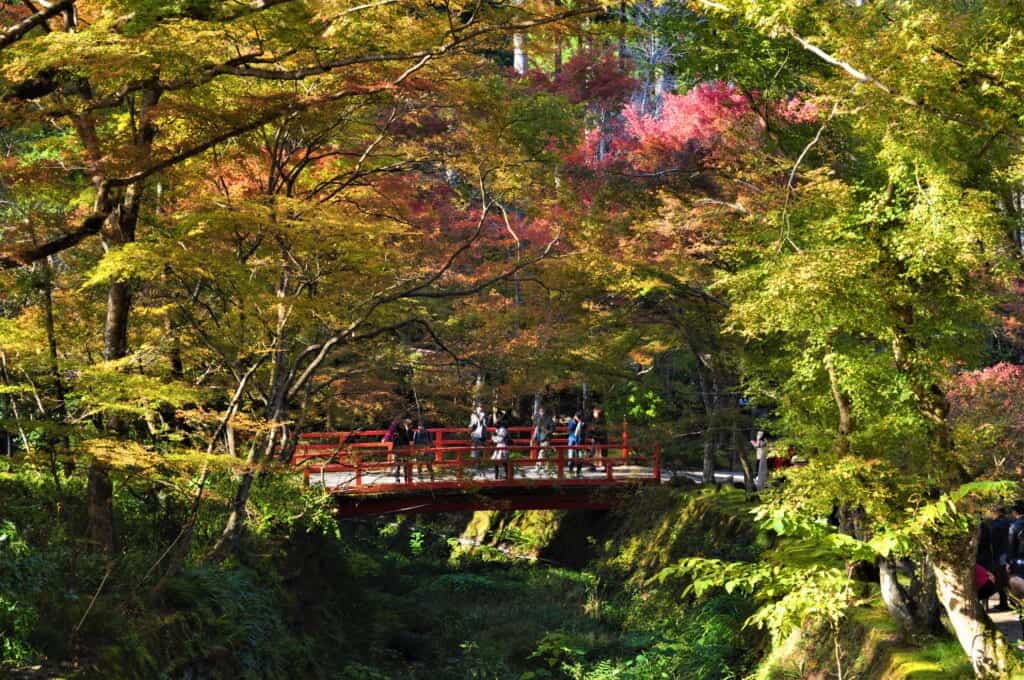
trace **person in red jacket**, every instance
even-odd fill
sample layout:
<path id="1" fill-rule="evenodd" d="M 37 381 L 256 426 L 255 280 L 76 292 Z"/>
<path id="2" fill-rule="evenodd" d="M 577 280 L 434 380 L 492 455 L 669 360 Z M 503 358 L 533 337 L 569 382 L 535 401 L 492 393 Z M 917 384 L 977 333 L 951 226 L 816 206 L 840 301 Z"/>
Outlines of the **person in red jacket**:
<path id="1" fill-rule="evenodd" d="M 996 592 L 997 586 L 994 575 L 981 565 L 976 563 L 974 569 L 976 590 L 980 600 L 984 602 Z"/>

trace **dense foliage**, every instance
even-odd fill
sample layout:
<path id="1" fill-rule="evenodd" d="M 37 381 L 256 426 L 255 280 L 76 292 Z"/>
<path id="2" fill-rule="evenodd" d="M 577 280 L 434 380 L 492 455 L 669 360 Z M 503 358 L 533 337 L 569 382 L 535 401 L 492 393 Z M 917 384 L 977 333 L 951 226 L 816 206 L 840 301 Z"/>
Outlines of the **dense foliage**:
<path id="1" fill-rule="evenodd" d="M 435 606 L 429 625 L 392 644 L 371 637 L 332 671 L 351 678 L 393 673 L 612 677 L 712 677 L 714 665 L 747 669 L 764 650 L 760 636 L 741 652 L 723 639 L 742 622 L 767 629 L 774 646 L 812 624 L 831 635 L 837 675 L 843 676 L 843 635 L 864 597 L 865 564 L 876 566 L 884 605 L 907 641 L 936 634 L 940 606 L 978 677 L 1012 675 L 1020 664 L 974 599 L 973 566 L 979 517 L 1021 496 L 1019 264 L 1024 247 L 1020 36 L 1024 12 L 1012 2 L 754 0 L 613 3 L 288 0 L 204 1 L 6 0 L 0 4 L 0 588 L 0 652 L 4 664 L 60 663 L 123 675 L 281 675 L 305 664 L 317 674 L 316 646 L 338 647 L 371 612 L 397 626 L 409 612 L 402 598 Z M 417 531 L 406 554 L 337 528 L 330 499 L 303 487 L 285 466 L 302 432 L 385 425 L 406 412 L 434 423 L 460 425 L 475 402 L 525 423 L 542 401 L 561 413 L 601 403 L 611 424 L 629 419 L 635 443 L 664 440 L 668 468 L 741 469 L 759 507 L 736 503 L 744 549 L 724 549 L 720 535 L 737 527 L 710 505 L 663 509 L 673 526 L 639 527 L 599 561 L 601 577 L 632 588 L 613 616 L 586 610 L 604 595 L 586 572 L 442 568 L 448 544 Z M 757 430 L 767 430 L 774 457 L 807 461 L 769 485 L 753 471 Z M 328 604 L 299 599 L 309 560 L 320 565 L 312 577 L 344 581 Z M 658 578 L 675 588 L 648 617 L 637 594 Z M 390 664 L 379 649 L 409 648 L 411 667 Z M 484 604 L 503 597 L 511 622 L 489 619 Z M 684 526 L 697 533 L 683 553 L 671 549 Z M 523 592 L 551 604 L 529 614 Z"/>

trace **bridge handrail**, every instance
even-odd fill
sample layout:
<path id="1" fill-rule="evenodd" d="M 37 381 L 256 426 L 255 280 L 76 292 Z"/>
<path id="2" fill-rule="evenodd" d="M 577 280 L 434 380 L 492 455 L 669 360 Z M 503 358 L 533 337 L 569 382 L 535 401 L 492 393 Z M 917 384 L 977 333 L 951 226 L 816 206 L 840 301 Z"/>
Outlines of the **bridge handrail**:
<path id="1" fill-rule="evenodd" d="M 443 448 L 415 447 L 399 447 L 396 454 L 383 461 L 368 461 L 361 458 L 358 449 L 352 453 L 351 461 L 305 466 L 304 477 L 307 487 L 313 474 L 319 474 L 323 483 L 323 474 L 335 472 L 354 472 L 353 483 L 344 487 L 383 492 L 395 487 L 424 486 L 422 482 L 413 483 L 413 467 L 427 466 L 431 472 L 431 484 L 435 486 L 433 468 L 454 469 L 458 485 L 465 482 L 467 468 L 473 471 L 492 466 L 503 466 L 506 478 L 493 483 L 512 482 L 519 467 L 554 464 L 558 480 L 565 481 L 565 466 L 575 461 L 601 464 L 605 467 L 606 482 L 615 483 L 615 466 L 629 466 L 632 458 L 632 463 L 650 462 L 652 468 L 651 477 L 656 483 L 661 481 L 661 452 L 659 443 L 655 445 L 653 454 L 648 456 L 626 450 L 618 445 L 604 444 L 582 446 L 553 445 L 544 448 L 557 454 L 553 457 L 511 457 L 514 452 L 510 447 L 506 459 L 495 461 L 482 455 L 478 457 L 464 456 L 465 451 L 494 451 L 496 447 L 447 447 Z M 379 471 L 391 471 L 400 466 L 402 481 L 391 484 L 379 484 L 363 485 L 363 473 Z M 443 452 L 456 451 L 456 459 L 444 459 Z M 569 451 L 586 453 L 578 458 L 569 456 Z M 423 460 L 423 454 L 434 453 L 433 460 Z M 620 451 L 620 456 L 608 455 L 607 451 Z M 342 487 L 334 486 L 335 491 Z M 522 480 L 532 482 L 538 480 Z"/>
<path id="2" fill-rule="evenodd" d="M 292 463 L 296 465 L 314 458 L 332 458 L 346 448 L 357 446 L 367 447 L 393 443 L 382 439 L 387 435 L 387 430 L 356 430 L 352 431 L 318 432 L 301 433 L 292 458 Z M 426 428 L 431 435 L 435 449 L 452 450 L 472 442 L 467 427 Z M 533 425 L 520 425 L 507 427 L 511 436 L 509 442 L 510 446 L 521 446 L 528 445 L 534 450 L 541 447 L 532 441 Z M 625 453 L 629 450 L 628 439 L 628 425 L 624 420 L 620 439 L 606 435 L 606 443 L 610 446 L 615 445 Z M 548 439 L 548 445 L 567 445 L 567 433 L 555 430 Z M 486 446 L 490 443 L 490 435 L 496 432 L 496 428 L 492 426 L 487 428 L 488 437 L 482 442 Z M 374 440 L 357 442 L 352 439 L 368 437 Z M 327 442 L 314 442 L 309 440 L 332 439 Z M 586 446 L 595 446 L 590 439 Z M 524 434 L 524 437 L 515 437 L 514 434 Z M 449 436 L 446 443 L 446 435 L 459 435 Z"/>
<path id="3" fill-rule="evenodd" d="M 427 453 L 432 453 L 434 458 L 433 462 L 442 462 L 447 454 L 459 456 L 467 452 L 482 452 L 487 457 L 500 447 L 492 442 L 484 441 L 478 445 L 470 443 L 461 443 L 457 445 L 436 446 L 414 445 L 395 446 L 390 442 L 348 444 L 340 447 L 332 445 L 311 445 L 312 453 L 300 453 L 298 448 L 293 456 L 293 464 L 298 465 L 310 460 L 323 459 L 332 459 L 341 461 L 353 457 L 354 453 L 365 451 L 371 455 L 375 453 L 385 457 L 387 462 L 394 462 L 396 455 L 420 457 Z M 570 446 L 563 440 L 551 440 L 543 446 L 531 441 L 511 441 L 505 448 L 510 453 L 528 453 L 529 460 L 538 461 L 541 451 L 580 451 L 589 452 L 592 457 L 597 451 L 609 450 L 620 451 L 623 458 L 628 458 L 632 449 L 624 448 L 621 443 L 598 444 L 590 442 Z M 360 455 L 361 460 L 368 461 L 367 455 Z"/>

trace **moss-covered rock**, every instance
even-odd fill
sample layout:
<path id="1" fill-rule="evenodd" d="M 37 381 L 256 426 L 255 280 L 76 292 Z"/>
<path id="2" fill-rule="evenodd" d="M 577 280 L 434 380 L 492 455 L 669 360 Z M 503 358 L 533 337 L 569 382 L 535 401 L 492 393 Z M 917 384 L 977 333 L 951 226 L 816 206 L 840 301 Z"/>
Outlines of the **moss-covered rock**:
<path id="1" fill-rule="evenodd" d="M 703 557 L 745 561 L 754 559 L 759 551 L 759 536 L 749 511 L 754 506 L 743 492 L 731 489 L 694 491 L 660 487 L 645 489 L 635 495 L 630 501 L 614 511 L 610 522 L 612 529 L 604 543 L 596 566 L 603 576 L 635 584 L 645 581 L 666 567 L 685 557 Z"/>
<path id="2" fill-rule="evenodd" d="M 899 631 L 875 598 L 871 604 L 853 609 L 840 628 L 838 643 L 844 677 L 868 680 L 956 680 L 974 677 L 970 664 L 954 638 L 934 639 L 921 646 L 908 646 L 900 640 Z M 769 652 L 754 675 L 757 680 L 788 680 L 792 678 L 830 678 L 836 676 L 836 640 L 829 630 L 806 628 L 793 632 L 785 642 Z"/>
<path id="3" fill-rule="evenodd" d="M 558 531 L 566 512 L 553 510 L 532 510 L 528 511 L 478 511 L 474 513 L 460 537 L 457 552 L 462 553 L 477 551 L 481 548 L 499 549 L 510 556 L 536 558 L 545 547 L 549 545 Z"/>

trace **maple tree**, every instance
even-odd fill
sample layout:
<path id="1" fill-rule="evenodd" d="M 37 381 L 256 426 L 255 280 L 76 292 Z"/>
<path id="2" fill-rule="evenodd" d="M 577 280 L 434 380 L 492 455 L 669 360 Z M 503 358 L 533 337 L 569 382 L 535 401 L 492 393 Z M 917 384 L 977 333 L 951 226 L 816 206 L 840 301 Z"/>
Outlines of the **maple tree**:
<path id="1" fill-rule="evenodd" d="M 52 6 L 30 14 L 5 32 L 3 59 L 4 114 L 12 123 L 4 190 L 14 198 L 1 261 L 8 267 L 26 267 L 84 245 L 95 267 L 78 281 L 86 300 L 106 291 L 102 349 L 106 370 L 130 375 L 136 368 L 167 389 L 146 399 L 149 411 L 204 400 L 174 394 L 183 379 L 219 370 L 234 383 L 204 385 L 207 394 L 229 393 L 214 438 L 221 435 L 259 380 L 254 417 L 265 442 L 251 446 L 221 555 L 231 548 L 244 526 L 245 502 L 256 462 L 295 444 L 286 424 L 292 403 L 311 396 L 314 380 L 344 346 L 401 333 L 444 346 L 429 324 L 448 298 L 474 294 L 533 262 L 547 244 L 541 241 L 512 264 L 480 258 L 484 242 L 504 235 L 492 195 L 514 201 L 523 170 L 505 171 L 507 158 L 483 155 L 497 144 L 532 165 L 545 164 L 545 148 L 572 128 L 545 128 L 541 116 L 558 126 L 558 103 L 532 99 L 509 113 L 522 116 L 499 130 L 486 120 L 494 96 L 503 96 L 500 80 L 445 81 L 445 69 L 472 70 L 482 63 L 473 51 L 509 33 L 589 14 L 594 8 L 494 8 L 474 6 L 434 9 L 430 22 L 394 2 L 351 8 L 342 3 L 255 2 L 234 7 L 72 2 L 59 27 Z M 111 553 L 116 547 L 108 458 L 94 455 L 90 468 L 90 534 Z M 123 376 L 114 394 L 105 391 L 90 413 L 101 418 L 104 437 L 132 438 L 139 422 L 117 405 L 132 398 L 131 380 Z M 98 233 L 107 252 L 99 259 L 89 239 Z M 396 51 L 388 41 L 400 29 L 404 44 Z M 27 199 L 41 194 L 40 181 L 47 187 L 49 201 Z M 439 235 L 450 248 L 426 248 Z M 150 362 L 159 353 L 167 357 L 166 368 Z"/>

